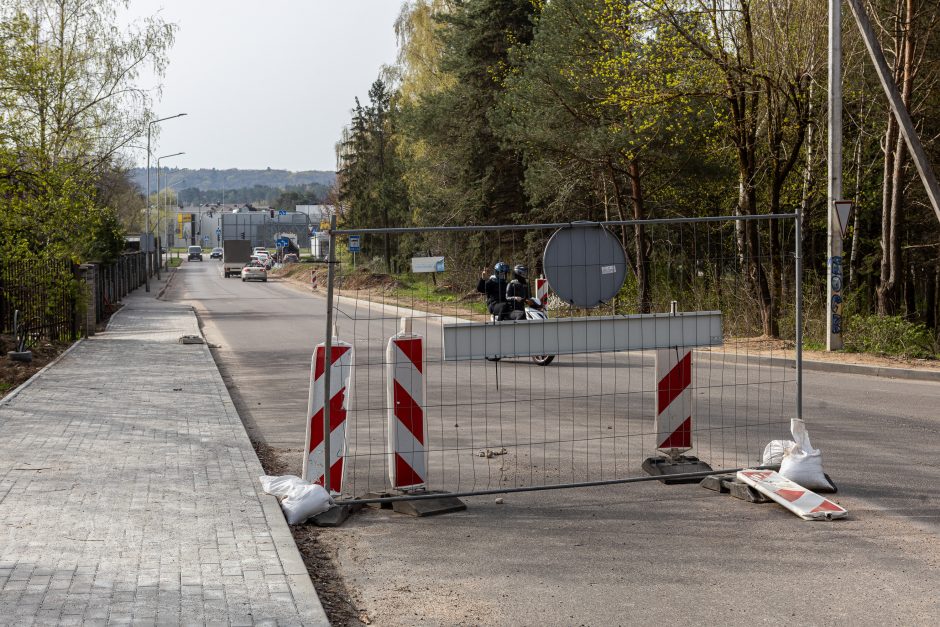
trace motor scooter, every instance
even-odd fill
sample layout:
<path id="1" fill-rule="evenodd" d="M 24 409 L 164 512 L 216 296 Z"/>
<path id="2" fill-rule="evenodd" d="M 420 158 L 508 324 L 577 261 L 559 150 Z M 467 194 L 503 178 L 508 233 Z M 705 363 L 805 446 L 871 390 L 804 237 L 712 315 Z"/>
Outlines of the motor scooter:
<path id="1" fill-rule="evenodd" d="M 524 311 L 526 320 L 547 320 L 548 316 L 544 305 L 537 297 L 533 296 L 525 299 L 524 306 Z M 545 366 L 551 364 L 556 355 L 542 355 L 538 356 L 532 355 L 531 359 L 534 363 L 540 366 Z M 500 316 L 492 315 L 490 319 L 494 322 L 508 320 L 508 316 L 504 315 Z M 502 357 L 485 357 L 490 361 L 499 361 Z"/>

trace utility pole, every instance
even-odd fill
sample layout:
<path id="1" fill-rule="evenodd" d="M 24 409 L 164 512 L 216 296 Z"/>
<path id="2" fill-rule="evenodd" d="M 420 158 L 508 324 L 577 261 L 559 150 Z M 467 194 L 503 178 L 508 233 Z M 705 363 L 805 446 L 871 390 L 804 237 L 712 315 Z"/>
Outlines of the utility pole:
<path id="1" fill-rule="evenodd" d="M 829 100 L 828 115 L 828 174 L 827 197 L 828 248 L 827 315 L 827 339 L 826 346 L 828 351 L 841 350 L 843 346 L 842 330 L 843 280 L 842 265 L 843 237 L 836 205 L 842 195 L 842 86 L 841 65 L 842 57 L 841 34 L 841 0 L 829 0 L 829 30 L 828 75 Z"/>

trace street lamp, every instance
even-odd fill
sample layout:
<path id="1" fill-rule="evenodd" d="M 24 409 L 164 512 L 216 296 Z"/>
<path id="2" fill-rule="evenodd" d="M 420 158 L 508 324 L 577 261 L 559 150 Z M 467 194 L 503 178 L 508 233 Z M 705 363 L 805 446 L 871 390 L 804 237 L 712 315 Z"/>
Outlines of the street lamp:
<path id="1" fill-rule="evenodd" d="M 147 171 L 147 195 L 146 200 L 147 204 L 146 211 L 146 233 L 148 245 L 151 232 L 150 209 L 150 163 L 151 149 L 150 149 L 152 125 L 163 121 L 180 117 L 187 115 L 186 113 L 180 113 L 175 115 L 157 119 L 148 122 L 147 131 L 147 163 L 146 167 Z M 147 257 L 147 266 L 145 274 L 145 288 L 146 292 L 150 292 L 149 274 L 152 267 L 152 255 Z"/>
<path id="2" fill-rule="evenodd" d="M 168 215 L 167 190 L 185 182 L 186 178 L 176 181 L 173 186 L 169 184 L 169 173 L 165 174 L 164 187 L 164 198 L 163 202 L 165 221 L 165 230 L 166 242 L 170 241 L 170 222 Z M 169 246 L 167 247 L 166 262 L 166 267 L 168 271 L 168 261 L 170 256 L 169 251 Z M 178 195 L 177 204 L 181 206 L 181 199 Z"/>
<path id="3" fill-rule="evenodd" d="M 159 200 L 160 186 L 161 160 L 185 154 L 184 152 L 178 152 L 158 157 L 157 162 L 157 168 L 158 172 L 157 185 L 158 198 Z M 158 256 L 157 271 L 157 279 L 160 279 L 159 269 L 161 264 Z M 166 207 L 164 201 L 164 218 L 166 213 Z M 164 175 L 164 185 L 166 185 L 166 178 Z"/>

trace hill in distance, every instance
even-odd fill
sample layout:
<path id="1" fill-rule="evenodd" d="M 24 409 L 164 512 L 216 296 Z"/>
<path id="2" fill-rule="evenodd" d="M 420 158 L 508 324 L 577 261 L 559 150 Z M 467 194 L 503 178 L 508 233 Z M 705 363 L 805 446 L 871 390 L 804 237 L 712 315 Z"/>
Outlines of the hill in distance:
<path id="1" fill-rule="evenodd" d="M 254 170 L 242 169 L 227 169 L 223 170 L 203 168 L 198 169 L 178 168 L 168 168 L 170 184 L 177 188 L 208 190 L 232 190 L 250 188 L 257 186 L 284 189 L 314 184 L 330 187 L 335 181 L 335 172 L 314 170 L 293 172 L 285 170 L 265 169 Z M 143 192 L 147 189 L 146 168 L 133 168 L 130 172 L 133 180 Z M 151 186 L 152 192 L 156 187 L 156 172 L 155 163 L 151 173 Z"/>

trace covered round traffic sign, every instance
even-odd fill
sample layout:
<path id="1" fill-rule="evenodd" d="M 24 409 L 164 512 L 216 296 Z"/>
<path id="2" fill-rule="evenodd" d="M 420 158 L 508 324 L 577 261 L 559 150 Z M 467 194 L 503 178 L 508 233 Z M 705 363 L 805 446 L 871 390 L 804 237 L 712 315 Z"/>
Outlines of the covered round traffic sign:
<path id="1" fill-rule="evenodd" d="M 552 290 L 564 301 L 576 307 L 592 308 L 610 301 L 619 292 L 626 278 L 626 254 L 618 238 L 605 228 L 594 223 L 574 223 L 556 231 L 547 243 L 543 258 L 543 268 Z"/>

